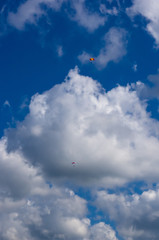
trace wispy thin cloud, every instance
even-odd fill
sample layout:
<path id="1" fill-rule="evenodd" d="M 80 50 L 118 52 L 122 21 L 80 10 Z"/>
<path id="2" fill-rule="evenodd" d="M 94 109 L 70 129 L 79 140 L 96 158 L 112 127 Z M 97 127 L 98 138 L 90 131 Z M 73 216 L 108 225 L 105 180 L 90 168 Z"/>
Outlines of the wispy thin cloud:
<path id="1" fill-rule="evenodd" d="M 153 1 L 145 0 L 134 0 L 132 6 L 129 8 L 127 8 L 127 14 L 131 17 L 133 18 L 134 17 L 137 15 L 141 15 L 147 19 L 148 21 L 147 27 L 147 31 L 152 35 L 155 40 L 157 48 L 158 46 L 159 48 L 159 33 L 158 29 L 159 21 L 159 1 L 157 0 L 151 0 Z"/>
<path id="2" fill-rule="evenodd" d="M 58 46 L 57 49 L 57 53 L 59 57 L 62 57 L 64 53 L 63 52 L 63 47 L 62 46 Z"/>
<path id="3" fill-rule="evenodd" d="M 98 13 L 89 11 L 86 6 L 85 4 L 85 0 L 74 0 L 76 1 L 72 1 L 72 6 L 75 11 L 75 14 L 71 14 L 70 16 L 71 20 L 72 20 L 76 21 L 79 25 L 84 27 L 90 32 L 92 32 L 99 28 L 99 27 L 104 25 L 107 19 L 105 16 L 100 16 Z"/>
<path id="4" fill-rule="evenodd" d="M 138 68 L 138 65 L 136 64 L 135 63 L 132 67 L 133 71 L 136 72 L 137 72 Z"/>
<path id="5" fill-rule="evenodd" d="M 149 99 L 158 98 L 159 100 L 159 68 L 158 71 L 156 74 L 152 74 L 148 76 L 149 83 L 151 83 L 152 86 L 149 85 L 149 84 L 145 84 L 139 81 L 135 84 L 132 84 L 133 88 L 136 89 L 137 92 L 140 97 L 145 99 Z"/>
<path id="6" fill-rule="evenodd" d="M 5 100 L 4 104 L 3 105 L 3 106 L 7 106 L 10 107 L 11 106 L 8 100 Z"/>
<path id="7" fill-rule="evenodd" d="M 118 62 L 127 52 L 126 48 L 127 46 L 127 33 L 124 29 L 116 28 L 112 27 L 105 35 L 104 38 L 105 46 L 102 48 L 97 56 L 93 56 L 95 59 L 95 63 L 99 70 L 105 68 L 109 62 L 113 61 L 114 62 Z M 91 54 L 87 53 L 88 52 L 83 52 L 82 54 L 78 56 L 78 59 L 83 63 L 88 63 L 89 56 L 90 57 L 92 57 Z"/>
<path id="8" fill-rule="evenodd" d="M 10 12 L 8 15 L 8 23 L 19 30 L 24 30 L 25 26 L 25 24 L 29 23 L 30 24 L 34 24 L 36 25 L 38 20 L 41 16 L 46 14 L 46 13 L 41 7 L 42 4 L 44 4 L 49 8 L 51 8 L 55 10 L 59 10 L 62 4 L 65 0 L 58 0 L 60 1 L 54 0 L 45 0 L 47 1 L 41 0 L 27 0 L 27 1 L 21 4 L 18 8 L 16 13 Z"/>

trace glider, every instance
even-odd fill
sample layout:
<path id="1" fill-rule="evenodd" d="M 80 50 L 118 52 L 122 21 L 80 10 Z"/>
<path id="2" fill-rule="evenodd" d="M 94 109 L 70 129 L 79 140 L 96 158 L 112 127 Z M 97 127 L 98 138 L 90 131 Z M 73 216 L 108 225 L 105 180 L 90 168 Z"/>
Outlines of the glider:
<path id="1" fill-rule="evenodd" d="M 91 61 L 89 62 L 92 62 L 96 59 L 93 58 L 88 59 Z"/>

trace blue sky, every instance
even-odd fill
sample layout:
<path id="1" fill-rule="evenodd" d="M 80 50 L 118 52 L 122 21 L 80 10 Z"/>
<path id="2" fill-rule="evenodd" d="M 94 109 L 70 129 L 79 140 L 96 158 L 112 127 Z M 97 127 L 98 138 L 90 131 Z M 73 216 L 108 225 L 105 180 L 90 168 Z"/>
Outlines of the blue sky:
<path id="1" fill-rule="evenodd" d="M 18 240 L 22 238 L 26 240 L 55 240 L 59 239 L 72 240 L 159 240 L 159 210 L 158 206 L 159 194 L 159 109 L 158 105 L 159 95 L 159 29 L 159 0 L 96 0 L 92 1 L 82 0 L 36 0 L 14 1 L 0 1 L 0 155 L 0 239 L 7 240 Z M 96 58 L 94 62 L 89 61 L 90 57 Z M 71 162 L 77 162 L 74 167 Z"/>

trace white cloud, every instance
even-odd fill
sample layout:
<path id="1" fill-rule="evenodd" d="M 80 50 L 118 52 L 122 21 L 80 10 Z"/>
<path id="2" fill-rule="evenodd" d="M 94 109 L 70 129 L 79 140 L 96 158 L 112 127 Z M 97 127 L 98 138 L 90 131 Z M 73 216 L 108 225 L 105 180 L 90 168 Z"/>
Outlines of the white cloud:
<path id="1" fill-rule="evenodd" d="M 62 4 L 65 0 L 27 0 L 19 6 L 16 13 L 10 12 L 8 15 L 8 20 L 9 24 L 13 26 L 19 30 L 23 30 L 25 26 L 26 23 L 35 24 L 36 26 L 37 22 L 37 21 L 45 12 L 41 7 L 42 4 L 48 5 L 46 6 L 55 10 L 59 10 Z"/>
<path id="2" fill-rule="evenodd" d="M 101 26 L 105 25 L 106 17 L 100 16 L 99 14 L 92 12 L 88 10 L 85 4 L 85 0 L 73 0 L 72 2 L 72 6 L 75 11 L 75 14 L 71 15 L 70 16 L 71 19 L 75 21 L 80 25 L 84 27 L 89 31 L 92 32 Z"/>
<path id="3" fill-rule="evenodd" d="M 133 5 L 129 8 L 127 8 L 127 12 L 130 17 L 134 17 L 136 15 L 140 14 L 148 20 L 149 22 L 147 25 L 147 30 L 154 38 L 158 47 L 159 43 L 159 32 L 158 28 L 159 22 L 159 1 L 157 0 L 150 0 L 152 1 L 146 0 L 133 0 Z"/>
<path id="4" fill-rule="evenodd" d="M 132 68 L 135 73 L 137 70 L 138 65 L 136 64 L 134 64 Z"/>
<path id="5" fill-rule="evenodd" d="M 58 46 L 57 51 L 59 57 L 63 56 L 63 50 L 62 46 Z"/>
<path id="6" fill-rule="evenodd" d="M 94 240 L 117 240 L 115 231 L 108 225 L 107 225 L 103 222 L 99 222 L 101 223 L 95 224 L 95 225 L 91 227 L 91 238 L 89 239 Z"/>
<path id="7" fill-rule="evenodd" d="M 78 196 L 70 189 L 62 187 L 57 187 L 54 183 L 52 188 L 50 189 L 41 173 L 39 169 L 29 163 L 26 158 L 24 158 L 20 149 L 14 151 L 9 153 L 6 148 L 7 142 L 7 138 L 3 137 L 0 141 L 0 221 L 0 239 L 11 240 L 19 240 L 22 235 L 24 240 L 57 239 L 75 240 L 88 239 L 90 235 L 93 240 L 103 226 L 103 236 L 100 240 L 105 239 L 104 236 L 114 236 L 114 231 L 109 226 L 98 223 L 100 228 L 91 225 L 90 219 L 87 218 L 87 201 Z M 44 115 L 44 110 L 40 112 Z"/>
<path id="8" fill-rule="evenodd" d="M 102 69 L 106 67 L 109 62 L 113 61 L 114 62 L 118 62 L 125 54 L 126 56 L 126 47 L 127 43 L 126 38 L 126 32 L 124 29 L 116 28 L 113 27 L 107 32 L 104 38 L 105 46 L 102 48 L 101 49 L 98 56 L 93 56 L 95 59 L 95 64 L 97 65 L 98 69 Z M 89 57 L 93 57 L 91 55 L 85 52 L 83 52 L 79 57 L 78 55 L 79 60 L 83 63 L 84 63 L 88 62 L 89 58 Z"/>
<path id="9" fill-rule="evenodd" d="M 4 4 L 1 8 L 0 10 L 0 14 L 3 14 L 7 5 Z"/>
<path id="10" fill-rule="evenodd" d="M 22 235 L 24 240 L 31 239 L 29 240 L 44 239 L 61 239 L 72 240 L 76 239 L 79 240 L 83 239 L 87 240 L 92 239 L 98 239 L 97 234 L 100 240 L 104 240 L 108 238 L 110 240 L 116 240 L 115 233 L 111 228 L 111 227 L 103 223 L 102 222 L 92 226 L 90 220 L 86 217 L 87 213 L 87 202 L 83 199 L 78 196 L 71 190 L 54 186 L 53 188 L 48 190 L 44 195 L 38 193 L 30 194 L 28 195 L 29 199 L 28 201 L 27 198 L 19 200 L 17 199 L 13 199 L 1 194 L 0 201 L 0 213 L 1 211 L 0 220 L 0 238 L 7 240 L 19 240 Z M 41 186 L 41 188 L 46 188 L 46 186 Z M 19 166 L 19 171 L 21 170 L 21 166 Z M 8 174 L 7 177 L 11 177 Z"/>
<path id="11" fill-rule="evenodd" d="M 29 98 L 27 97 L 25 97 L 22 102 L 20 106 L 20 111 L 22 111 L 24 109 L 28 108 L 29 100 Z"/>
<path id="12" fill-rule="evenodd" d="M 85 51 L 80 55 L 79 54 L 78 58 L 83 64 L 91 62 L 89 60 L 92 56 L 86 52 Z"/>
<path id="13" fill-rule="evenodd" d="M 16 13 L 10 12 L 8 15 L 8 23 L 13 26 L 19 30 L 24 30 L 25 26 L 27 23 L 36 25 L 38 20 L 42 15 L 46 15 L 46 10 L 42 9 L 42 5 L 46 5 L 47 7 L 52 9 L 56 11 L 60 9 L 63 3 L 63 2 L 67 2 L 67 0 L 27 0 L 27 1 L 21 4 L 18 8 Z M 89 31 L 92 32 L 98 28 L 99 27 L 104 25 L 106 20 L 106 17 L 101 16 L 88 10 L 85 4 L 85 0 L 72 0 L 74 1 L 70 1 L 74 12 L 73 16 L 70 12 L 69 16 L 71 20 L 75 21 L 80 25 L 84 27 Z"/>
<path id="14" fill-rule="evenodd" d="M 88 235 L 89 232 L 90 220 L 86 218 L 87 211 L 86 200 L 79 197 L 72 191 L 70 189 L 57 187 L 54 185 L 51 190 L 46 183 L 39 170 L 28 163 L 19 150 L 9 153 L 6 150 L 6 138 L 0 140 L 0 213 L 0 239 L 11 240 L 18 240 L 23 236 L 23 240 L 50 239 L 63 239 L 60 237 L 64 236 L 64 239 L 68 239 L 70 240 L 83 238 Z"/>
<path id="15" fill-rule="evenodd" d="M 6 100 L 3 105 L 4 106 L 6 106 L 11 107 L 11 106 L 8 100 Z"/>
<path id="16" fill-rule="evenodd" d="M 111 28 L 107 34 L 105 36 L 105 47 L 101 49 L 99 54 L 96 58 L 97 65 L 99 68 L 103 68 L 111 61 L 118 62 L 125 54 L 126 56 L 126 44 L 127 46 L 126 37 L 126 32 L 124 29 L 116 28 Z"/>
<path id="17" fill-rule="evenodd" d="M 32 99 L 30 105 L 30 112 L 24 121 L 19 124 L 16 130 L 12 129 L 8 131 L 8 150 L 10 151 L 19 148 L 30 163 L 40 166 L 45 175 L 57 182 L 65 181 L 81 185 L 111 187 L 135 180 L 140 180 L 148 182 L 159 181 L 159 176 L 158 172 L 159 138 L 158 121 L 151 119 L 146 111 L 146 105 L 140 101 L 135 91 L 131 91 L 130 86 L 122 87 L 118 86 L 105 94 L 99 83 L 89 77 L 81 76 L 76 69 L 70 71 L 66 81 L 41 94 L 36 94 Z M 77 168 L 72 168 L 72 161 L 77 162 Z"/>
<path id="18" fill-rule="evenodd" d="M 159 218 L 158 204 L 159 198 L 159 189 L 155 190 L 151 190 L 145 191 L 140 195 L 136 193 L 132 195 L 116 194 L 109 194 L 105 191 L 100 191 L 97 193 L 96 206 L 101 210 L 107 215 L 109 214 L 110 219 L 116 222 L 117 228 L 119 235 L 123 237 L 126 240 L 128 239 L 133 240 L 147 240 L 152 239 L 157 240 L 159 237 L 159 228 L 158 230 Z"/>
<path id="19" fill-rule="evenodd" d="M 132 84 L 132 86 L 135 90 L 136 88 L 137 94 L 138 94 L 140 98 L 150 99 L 157 98 L 159 99 L 159 68 L 158 71 L 156 74 L 152 74 L 147 77 L 152 86 L 148 85 L 150 84 L 145 84 L 139 81 L 135 84 Z"/>
<path id="20" fill-rule="evenodd" d="M 1 222 L 0 229 L 0 238 L 3 239 L 3 237 L 7 240 L 12 240 L 10 239 L 19 240 L 21 235 L 25 239 L 29 239 L 33 240 L 40 239 L 57 239 L 61 239 L 62 235 L 66 239 L 79 239 L 83 238 L 89 234 L 90 220 L 85 217 L 87 210 L 86 205 L 86 201 L 74 194 L 72 195 L 68 189 L 58 188 L 55 187 L 43 196 L 38 194 L 34 195 L 30 195 L 30 200 L 18 200 L 14 201 L 10 198 L 5 197 L 0 199 L 0 208 L 1 212 L 0 221 Z"/>
<path id="21" fill-rule="evenodd" d="M 118 15 L 118 11 L 116 7 L 111 8 L 113 9 L 108 9 L 105 4 L 100 4 L 100 5 L 99 9 L 102 14 L 116 15 L 114 16 Z"/>
<path id="22" fill-rule="evenodd" d="M 115 0 L 107 0 L 110 4 Z"/>
<path id="23" fill-rule="evenodd" d="M 18 149 L 16 152 L 7 153 L 6 148 L 7 143 L 7 139 L 5 137 L 4 139 L 0 141 L 0 188 L 7 193 L 7 195 L 12 197 L 15 198 L 21 198 L 31 193 L 32 192 L 33 193 L 38 190 L 39 186 L 43 184 L 43 182 L 42 178 L 38 175 L 38 171 L 28 164 L 27 164 L 26 160 Z"/>
<path id="24" fill-rule="evenodd" d="M 146 111 L 146 106 L 138 97 L 136 91 L 132 91 L 130 87 L 117 87 L 106 93 L 98 82 L 89 77 L 81 76 L 76 68 L 69 72 L 68 76 L 64 82 L 41 94 L 37 94 L 32 97 L 30 105 L 30 112 L 22 122 L 17 125 L 16 129 L 9 129 L 5 137 L 0 140 L 0 239 L 11 240 L 19 240 L 20 236 L 25 240 L 47 239 L 86 240 L 107 240 L 117 240 L 116 233 L 110 226 L 103 222 L 99 222 L 93 225 L 88 217 L 87 201 L 73 192 L 70 188 L 66 187 L 60 183 L 83 186 L 89 186 L 94 192 L 96 187 L 102 186 L 104 188 L 117 186 L 128 182 L 140 180 L 149 183 L 158 182 L 159 176 L 158 172 L 159 138 L 158 122 L 150 118 Z M 146 191 L 141 194 L 126 195 L 122 194 L 108 194 L 105 190 L 97 192 L 95 203 L 98 209 L 103 211 L 103 215 L 109 215 L 112 220 L 116 222 L 118 232 L 127 240 L 141 240 L 158 239 L 159 235 L 158 226 L 159 220 L 158 206 L 159 190 L 152 190 Z M 72 161 L 78 162 L 76 168 L 72 168 Z M 47 181 L 53 182 L 53 187 L 49 188 Z"/>

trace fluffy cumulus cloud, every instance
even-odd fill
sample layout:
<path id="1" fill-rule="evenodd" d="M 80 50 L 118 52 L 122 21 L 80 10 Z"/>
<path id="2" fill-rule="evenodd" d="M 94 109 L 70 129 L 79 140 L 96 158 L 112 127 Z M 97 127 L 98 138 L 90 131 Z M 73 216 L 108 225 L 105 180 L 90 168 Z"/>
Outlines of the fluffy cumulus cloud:
<path id="1" fill-rule="evenodd" d="M 16 152 L 7 153 L 6 148 L 7 143 L 7 139 L 5 138 L 0 141 L 0 187 L 2 192 L 15 199 L 18 199 L 26 196 L 31 193 L 39 192 L 43 193 L 42 187 L 44 183 L 42 178 L 38 175 L 38 169 L 36 169 L 29 165 L 19 150 L 14 151 Z"/>
<path id="2" fill-rule="evenodd" d="M 120 28 L 117 28 L 113 27 L 105 34 L 104 39 L 104 47 L 102 47 L 98 55 L 99 56 L 95 56 L 95 63 L 98 68 L 98 69 L 102 69 L 106 67 L 109 62 L 113 61 L 114 62 L 118 62 L 125 54 L 126 56 L 126 47 L 127 43 L 126 36 L 127 34 L 125 30 Z M 79 60 L 83 63 L 88 63 L 88 59 L 93 56 L 90 56 L 92 55 L 85 52 L 82 53 L 82 54 L 78 56 Z"/>
<path id="3" fill-rule="evenodd" d="M 0 219 L 1 223 L 0 228 L 0 238 L 7 240 L 19 240 L 23 235 L 23 239 L 29 239 L 33 240 L 40 239 L 67 239 L 71 240 L 76 239 L 83 239 L 89 235 L 90 220 L 84 216 L 87 214 L 86 201 L 76 195 L 68 189 L 62 189 L 54 187 L 50 189 L 42 195 L 38 193 L 32 195 L 28 195 L 28 201 L 27 198 L 20 200 L 13 201 L 12 198 L 4 197 L 0 199 L 0 206 L 1 214 Z"/>
<path id="4" fill-rule="evenodd" d="M 57 239 L 76 240 L 117 240 L 116 231 L 106 222 L 96 222 L 93 226 L 87 207 L 89 202 L 73 192 L 73 184 L 90 187 L 96 193 L 94 203 L 98 210 L 115 222 L 118 233 L 126 240 L 147 240 L 152 239 L 157 240 L 159 236 L 158 225 L 159 214 L 158 210 L 159 190 L 148 190 L 140 194 L 125 195 L 124 193 L 112 194 L 108 193 L 106 189 L 121 186 L 126 183 L 140 180 L 150 184 L 159 180 L 158 168 L 159 140 L 159 123 L 152 119 L 146 111 L 146 104 L 139 99 L 136 91 L 132 90 L 130 86 L 123 87 L 119 86 L 106 93 L 98 82 L 87 76 L 79 75 L 78 67 L 70 71 L 64 82 L 41 94 L 37 94 L 32 97 L 29 108 L 30 112 L 22 122 L 18 123 L 16 128 L 6 130 L 6 134 L 0 141 L 0 239 L 7 240 L 19 240 L 22 235 L 24 240 Z M 72 167 L 72 161 L 76 161 L 76 166 Z M 102 191 L 96 188 L 103 187 Z"/>
<path id="5" fill-rule="evenodd" d="M 90 121 L 94 111 L 97 107 L 99 97 L 101 100 L 100 107 L 96 110 L 99 114 L 104 100 L 104 95 L 99 91 L 103 91 L 100 85 L 90 78 L 79 75 L 78 69 L 70 71 L 68 78 L 65 82 L 40 95 L 35 95 L 32 99 L 30 105 L 30 112 L 23 123 L 22 121 L 15 131 L 9 130 L 7 135 L 0 140 L 0 223 L 0 239 L 7 240 L 18 240 L 23 236 L 24 240 L 50 239 L 83 240 L 98 239 L 103 240 L 107 239 L 112 240 L 117 240 L 115 231 L 110 226 L 103 222 L 99 222 L 93 225 L 91 223 L 91 219 L 88 218 L 87 201 L 80 197 L 67 187 L 56 185 L 63 178 L 67 180 L 71 179 L 78 182 L 83 168 L 84 179 L 87 179 L 87 173 L 90 162 L 89 149 L 85 149 L 91 144 L 90 139 L 96 133 L 97 129 L 93 133 L 91 124 L 88 130 L 86 118 Z M 82 161 L 81 170 L 80 169 L 80 160 L 74 169 L 71 165 L 72 160 L 80 156 L 81 150 L 84 150 L 88 157 L 89 162 Z M 94 166 L 91 174 L 88 178 L 96 178 Z M 79 149 L 73 149 L 77 143 Z M 84 147 L 88 140 L 88 146 Z M 48 182 L 52 182 L 49 187 Z"/>
<path id="6" fill-rule="evenodd" d="M 150 118 L 146 110 L 146 105 L 140 101 L 135 91 L 131 91 L 130 86 L 124 87 L 119 86 L 106 93 L 105 93 L 100 84 L 89 77 L 81 76 L 77 68 L 70 71 L 65 81 L 42 94 L 37 94 L 33 96 L 29 107 L 30 111 L 23 122 L 19 123 L 16 129 L 11 129 L 6 133 L 8 137 L 8 151 L 11 152 L 20 149 L 27 160 L 32 164 L 39 167 L 45 176 L 57 182 L 67 181 L 75 184 L 108 187 L 119 185 L 136 180 L 142 180 L 148 182 L 158 181 L 159 177 L 158 171 L 159 139 L 158 122 Z M 72 164 L 74 160 L 77 164 L 73 169 Z"/>
<path id="7" fill-rule="evenodd" d="M 54 185 L 50 188 L 40 173 L 35 167 L 31 166 L 18 150 L 11 153 L 8 153 L 6 149 L 6 143 L 7 139 L 1 139 L 0 144 L 0 213 L 0 239 L 7 240 L 18 240 L 22 238 L 25 240 L 55 239 L 78 240 L 84 240 L 97 239 L 96 236 L 100 236 L 100 240 L 105 240 L 106 238 L 110 240 L 116 240 L 115 233 L 112 228 L 104 223 L 100 222 L 98 224 L 92 225 L 90 219 L 87 218 L 87 201 L 77 195 L 70 189 L 62 187 L 58 187 Z"/>
<path id="8" fill-rule="evenodd" d="M 102 210 L 106 215 L 109 214 L 110 218 L 117 223 L 117 229 L 119 233 L 123 238 L 125 240 L 147 240 L 151 239 L 155 240 L 159 239 L 159 231 L 158 227 L 159 223 L 159 214 L 158 207 L 159 195 L 159 191 L 157 187 L 157 190 L 149 190 L 145 191 L 141 194 L 126 195 L 122 194 L 110 194 L 105 191 L 99 191 L 97 194 L 96 204 L 100 210 Z"/>
<path id="9" fill-rule="evenodd" d="M 91 238 L 89 239 L 94 240 L 117 240 L 115 232 L 114 232 L 110 226 L 105 224 L 104 222 L 99 222 L 101 223 L 96 224 L 93 226 L 91 228 L 90 234 Z"/>
<path id="10" fill-rule="evenodd" d="M 147 30 L 154 38 L 156 42 L 157 46 L 159 46 L 159 32 L 158 28 L 159 22 L 159 1 L 157 0 L 150 0 L 152 1 L 146 0 L 133 0 L 133 4 L 129 9 L 128 7 L 127 12 L 129 16 L 133 17 L 136 15 L 140 14 L 148 20 L 147 29 Z"/>

